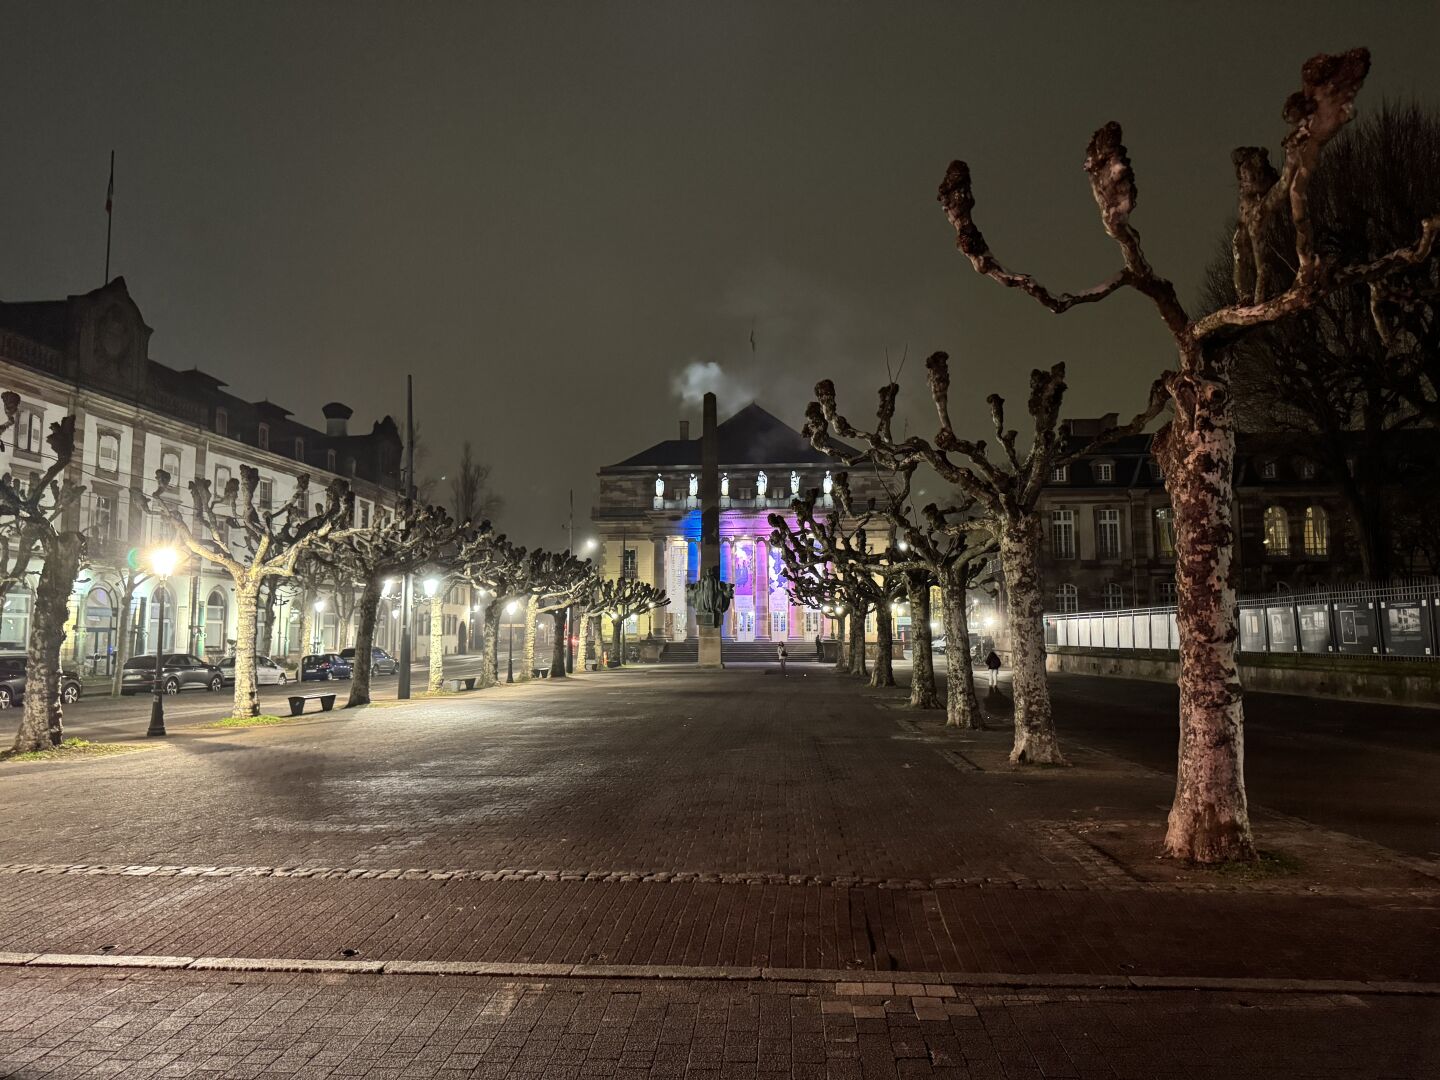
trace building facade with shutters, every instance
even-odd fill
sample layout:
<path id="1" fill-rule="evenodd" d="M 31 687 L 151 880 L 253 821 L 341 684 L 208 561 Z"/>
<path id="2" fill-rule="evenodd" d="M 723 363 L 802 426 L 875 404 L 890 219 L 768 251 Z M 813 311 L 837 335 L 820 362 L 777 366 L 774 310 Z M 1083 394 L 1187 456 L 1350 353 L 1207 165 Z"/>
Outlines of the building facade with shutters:
<path id="1" fill-rule="evenodd" d="M 834 507 L 831 490 L 836 463 L 810 446 L 801 434 L 753 402 L 717 425 L 720 478 L 721 577 L 735 586 L 735 597 L 721 630 L 726 642 L 813 642 L 817 634 L 830 638 L 836 629 L 821 609 L 798 606 L 787 593 L 781 555 L 770 545 L 769 513 L 787 513 L 797 492 L 820 491 L 817 514 Z M 601 546 L 599 568 L 605 578 L 633 577 L 666 589 L 670 605 L 632 618 L 626 628 L 627 635 L 652 635 L 674 643 L 699 640 L 695 614 L 687 605 L 685 585 L 697 579 L 699 569 L 701 438 L 690 438 L 689 423 L 680 422 L 679 438 L 665 440 L 598 472 L 599 491 L 591 513 Z M 858 469 L 851 472 L 851 489 L 856 505 L 863 506 L 876 491 L 875 482 Z M 877 551 L 888 547 L 888 535 L 876 528 L 870 542 Z M 908 632 L 908 614 L 895 612 L 901 638 Z M 874 640 L 874 612 L 867 621 L 867 636 Z"/>
<path id="2" fill-rule="evenodd" d="M 1152 435 L 1124 438 L 1073 463 L 1053 469 L 1037 505 L 1045 531 L 1042 571 L 1047 609 L 1059 613 L 1174 604 L 1174 525 L 1160 470 L 1151 453 Z M 1237 454 L 1234 513 L 1237 536 L 1235 555 L 1236 587 L 1242 595 L 1257 595 L 1285 589 L 1299 590 L 1354 581 L 1361 565 L 1350 543 L 1348 520 L 1336 480 L 1306 457 L 1276 451 L 1274 439 L 1258 440 L 1241 435 Z M 1065 421 L 1065 438 L 1083 442 L 1116 420 L 1111 416 Z"/>
<path id="3" fill-rule="evenodd" d="M 173 542 L 173 527 L 133 497 L 134 487 L 150 493 L 159 468 L 172 475 L 176 504 L 188 507 L 189 480 L 203 476 L 220 488 L 246 464 L 259 469 L 261 506 L 280 506 L 292 496 L 297 478 L 306 473 L 317 497 L 334 477 L 346 480 L 355 492 L 355 523 L 364 526 L 395 512 L 400 481 L 401 441 L 395 422 L 388 415 L 360 434 L 350 432 L 351 409 L 337 402 L 324 406 L 325 427 L 308 427 L 275 402 L 245 400 L 227 392 L 223 381 L 201 370 L 171 368 L 149 357 L 149 328 L 122 278 L 92 292 L 47 302 L 0 302 L 0 388 L 20 395 L 19 423 L 6 440 L 0 466 L 22 484 L 33 482 L 55 460 L 45 440 L 52 423 L 71 413 L 76 417 L 76 446 L 70 476 L 86 490 L 67 525 L 85 531 L 90 564 L 75 583 L 70 627 L 62 658 L 87 675 L 107 675 L 115 664 L 125 579 L 157 544 Z M 233 593 L 228 575 L 211 564 L 183 553 L 181 567 L 167 582 L 143 581 L 133 598 L 131 654 L 163 649 L 217 658 L 233 650 L 235 629 Z M 331 589 L 278 591 L 269 619 L 262 609 L 262 652 L 293 657 L 314 648 L 337 649 L 347 644 L 353 601 Z M 0 647 L 22 646 L 28 635 L 33 576 L 9 592 L 0 621 Z M 386 600 L 377 643 L 389 649 L 398 641 L 398 614 Z M 159 601 L 164 599 L 164 641 L 159 641 Z"/>

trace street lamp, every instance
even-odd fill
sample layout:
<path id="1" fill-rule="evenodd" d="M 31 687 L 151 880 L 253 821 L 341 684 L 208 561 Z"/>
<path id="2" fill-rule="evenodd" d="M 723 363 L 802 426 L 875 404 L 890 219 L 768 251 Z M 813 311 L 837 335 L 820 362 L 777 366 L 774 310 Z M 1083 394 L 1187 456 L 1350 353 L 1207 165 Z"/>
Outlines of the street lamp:
<path id="1" fill-rule="evenodd" d="M 424 592 L 427 599 L 433 599 L 437 592 L 439 587 L 439 579 L 433 576 L 428 578 L 424 582 Z"/>
<path id="2" fill-rule="evenodd" d="M 325 600 L 321 598 L 315 601 L 313 606 L 315 611 L 314 632 L 310 643 L 312 652 L 319 653 L 323 637 L 323 631 L 321 625 L 321 614 L 325 606 Z"/>
<path id="3" fill-rule="evenodd" d="M 506 605 L 505 613 L 511 616 L 508 637 L 507 674 L 507 683 L 513 684 L 514 680 L 513 656 L 514 650 L 514 624 L 513 615 L 517 607 L 517 602 L 513 600 Z"/>
<path id="4" fill-rule="evenodd" d="M 154 680 L 152 686 L 152 708 L 149 726 L 146 733 L 147 737 L 163 737 L 167 735 L 164 722 L 163 691 L 163 651 L 165 623 L 164 601 L 165 593 L 165 583 L 174 571 L 179 559 L 179 553 L 172 547 L 155 548 L 149 555 L 152 573 L 159 583 L 152 591 L 152 597 L 158 598 L 158 629 L 156 647 L 156 664 Z"/>

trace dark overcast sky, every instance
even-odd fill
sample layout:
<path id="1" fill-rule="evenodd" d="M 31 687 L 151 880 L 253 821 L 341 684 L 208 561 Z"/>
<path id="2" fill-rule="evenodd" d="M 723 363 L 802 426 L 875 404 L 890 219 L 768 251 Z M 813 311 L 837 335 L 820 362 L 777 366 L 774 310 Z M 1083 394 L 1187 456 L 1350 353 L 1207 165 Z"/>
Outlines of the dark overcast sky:
<path id="1" fill-rule="evenodd" d="M 920 359 L 939 347 L 955 356 L 957 416 L 978 425 L 992 388 L 1019 398 L 1032 365 L 1069 360 L 1072 415 L 1138 408 L 1150 376 L 1169 361 L 1165 334 L 1140 298 L 1126 295 L 1060 319 L 976 276 L 958 254 L 933 194 L 950 158 L 967 157 L 976 178 L 979 220 L 1000 257 L 1065 289 L 1092 284 L 1115 266 L 1080 167 L 1089 133 L 1110 118 L 1122 122 L 1140 185 L 1139 225 L 1152 260 L 1191 296 L 1233 200 L 1228 151 L 1239 143 L 1279 143 L 1279 109 L 1307 55 L 1368 44 L 1375 59 L 1361 107 L 1404 95 L 1440 105 L 1437 4 L 742 3 L 32 3 L 0 3 L 0 298 L 55 298 L 101 284 L 107 153 L 118 151 L 113 272 L 123 274 L 152 327 L 155 359 L 211 371 L 244 396 L 277 400 L 316 425 L 323 401 L 344 399 L 363 421 L 403 409 L 404 372 L 413 372 L 434 473 L 444 472 L 470 438 L 509 504 L 502 523 L 526 543 L 562 545 L 567 488 L 586 518 L 595 469 L 672 434 L 699 410 L 678 400 L 671 383 L 692 362 L 717 362 L 740 405 L 752 398 L 798 427 L 814 380 L 834 376 L 851 414 L 867 415 L 889 354 L 910 353 L 903 394 L 926 432 Z"/>

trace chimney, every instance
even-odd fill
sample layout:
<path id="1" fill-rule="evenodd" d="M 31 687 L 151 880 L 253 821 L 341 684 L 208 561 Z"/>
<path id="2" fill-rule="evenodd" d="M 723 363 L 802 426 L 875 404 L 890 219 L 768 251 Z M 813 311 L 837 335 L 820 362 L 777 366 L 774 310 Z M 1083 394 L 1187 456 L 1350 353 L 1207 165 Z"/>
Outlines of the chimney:
<path id="1" fill-rule="evenodd" d="M 689 441 L 689 420 L 680 420 L 679 422 L 680 440 L 683 441 Z"/>
<path id="2" fill-rule="evenodd" d="M 322 413 L 326 419 L 326 435 L 334 437 L 345 437 L 348 433 L 347 427 L 349 418 L 353 415 L 353 410 L 340 402 L 330 402 L 322 407 Z"/>

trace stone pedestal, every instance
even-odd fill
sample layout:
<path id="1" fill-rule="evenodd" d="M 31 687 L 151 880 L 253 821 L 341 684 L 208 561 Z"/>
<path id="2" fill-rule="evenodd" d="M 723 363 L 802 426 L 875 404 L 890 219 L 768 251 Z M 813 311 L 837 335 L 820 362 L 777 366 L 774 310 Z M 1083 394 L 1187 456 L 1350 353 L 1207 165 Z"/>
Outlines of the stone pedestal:
<path id="1" fill-rule="evenodd" d="M 719 627 L 699 627 L 698 665 L 703 668 L 723 668 L 721 650 L 721 633 Z"/>

